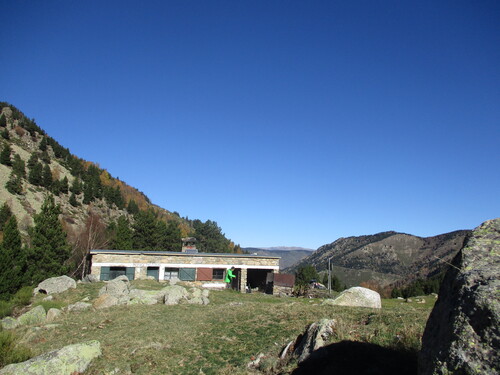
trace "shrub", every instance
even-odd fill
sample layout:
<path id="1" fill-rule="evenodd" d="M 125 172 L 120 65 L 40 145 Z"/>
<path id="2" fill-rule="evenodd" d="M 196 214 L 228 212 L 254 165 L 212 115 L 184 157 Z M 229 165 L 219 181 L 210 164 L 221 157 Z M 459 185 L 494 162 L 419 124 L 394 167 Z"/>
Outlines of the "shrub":
<path id="1" fill-rule="evenodd" d="M 13 333 L 6 331 L 0 330 L 0 368 L 8 364 L 22 362 L 28 360 L 31 356 L 31 351 L 27 348 L 16 343 L 16 339 Z"/>
<path id="2" fill-rule="evenodd" d="M 24 306 L 30 304 L 33 293 L 33 287 L 29 286 L 24 286 L 16 292 L 14 296 L 12 297 L 11 302 L 16 306 Z"/>
<path id="3" fill-rule="evenodd" d="M 13 308 L 13 303 L 10 301 L 1 301 L 0 299 L 0 319 L 1 319 L 7 316 L 10 316 L 12 312 Z"/>

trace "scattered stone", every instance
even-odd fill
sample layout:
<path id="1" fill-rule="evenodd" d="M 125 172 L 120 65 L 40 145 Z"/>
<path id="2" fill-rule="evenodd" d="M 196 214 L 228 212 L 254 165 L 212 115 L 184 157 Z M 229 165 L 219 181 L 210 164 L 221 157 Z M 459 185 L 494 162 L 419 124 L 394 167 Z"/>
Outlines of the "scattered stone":
<path id="1" fill-rule="evenodd" d="M 420 300 L 416 302 L 420 304 L 425 304 L 426 302 L 426 300 L 424 299 L 420 299 Z"/>
<path id="2" fill-rule="evenodd" d="M 17 319 L 10 317 L 5 317 L 5 318 L 1 320 L 1 324 L 2 328 L 6 330 L 13 329 L 17 328 L 19 324 L 17 320 Z"/>
<path id="3" fill-rule="evenodd" d="M 500 374 L 500 305 L 499 301 L 500 279 L 500 219 L 494 219 L 486 222 L 474 230 L 452 262 L 442 282 L 439 293 L 439 297 L 432 311 L 426 326 L 422 340 L 422 347 L 419 357 L 418 375 L 451 374 Z"/>
<path id="4" fill-rule="evenodd" d="M 43 298 L 42 300 L 45 301 L 52 301 L 54 299 L 53 295 L 48 295 L 48 296 Z"/>
<path id="5" fill-rule="evenodd" d="M 66 310 L 69 312 L 82 311 L 86 310 L 92 307 L 92 304 L 84 302 L 77 302 L 74 304 L 70 304 L 72 305 L 67 306 Z"/>
<path id="6" fill-rule="evenodd" d="M 51 322 L 55 320 L 60 316 L 62 315 L 62 310 L 55 308 L 50 308 L 47 313 L 46 316 L 46 322 Z"/>
<path id="7" fill-rule="evenodd" d="M 305 361 L 311 354 L 315 350 L 325 345 L 325 343 L 328 338 L 333 332 L 333 327 L 336 323 L 336 320 L 323 319 L 318 322 L 312 323 L 303 335 L 299 336 L 296 342 L 294 353 L 298 358 L 298 363 Z"/>
<path id="8" fill-rule="evenodd" d="M 96 309 L 102 309 L 111 307 L 119 304 L 119 300 L 117 297 L 107 294 L 101 294 L 93 303 L 93 307 Z"/>
<path id="9" fill-rule="evenodd" d="M 412 299 L 408 298 L 406 300 L 407 303 L 411 303 L 414 301 Z"/>
<path id="10" fill-rule="evenodd" d="M 377 308 L 381 308 L 381 301 L 380 294 L 372 290 L 366 288 L 360 287 L 352 287 L 342 292 L 339 296 L 334 299 L 328 299 L 322 302 L 323 305 L 334 305 L 341 306 L 360 307 Z"/>
<path id="11" fill-rule="evenodd" d="M 85 302 L 86 302 L 90 301 L 90 297 L 88 296 L 87 296 L 80 301 Z"/>
<path id="12" fill-rule="evenodd" d="M 122 275 L 108 282 L 101 288 L 99 292 L 99 296 L 106 294 L 119 298 L 124 296 L 128 296 L 130 292 L 130 285 L 129 281 L 127 277 Z"/>
<path id="13" fill-rule="evenodd" d="M 61 276 L 59 277 L 54 277 L 47 279 L 43 281 L 35 288 L 34 293 L 42 293 L 50 295 L 51 294 L 60 293 L 65 291 L 71 288 L 76 288 L 76 281 L 68 276 Z"/>
<path id="14" fill-rule="evenodd" d="M 26 325 L 32 325 L 39 324 L 45 322 L 46 317 L 46 313 L 44 307 L 40 305 L 39 305 L 22 315 L 18 317 L 17 322 L 18 320 L 18 324 L 23 326 Z"/>
<path id="15" fill-rule="evenodd" d="M 64 375 L 70 375 L 84 372 L 93 360 L 101 355 L 100 343 L 94 340 L 89 342 L 71 345 L 62 348 L 58 350 L 51 351 L 21 363 L 7 365 L 7 366 L 0 370 L 0 375 L 16 375 L 20 374 L 41 375 L 51 374 Z"/>
<path id="16" fill-rule="evenodd" d="M 247 367 L 250 369 L 257 369 L 260 367 L 260 363 L 263 358 L 264 358 L 264 354 L 262 353 L 260 353 L 257 357 L 247 364 Z"/>

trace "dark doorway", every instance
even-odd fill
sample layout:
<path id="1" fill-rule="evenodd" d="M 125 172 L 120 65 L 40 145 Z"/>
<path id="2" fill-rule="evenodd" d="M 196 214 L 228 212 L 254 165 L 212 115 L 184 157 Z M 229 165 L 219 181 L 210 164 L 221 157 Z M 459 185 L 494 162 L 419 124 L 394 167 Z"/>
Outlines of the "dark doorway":
<path id="1" fill-rule="evenodd" d="M 239 288 L 241 277 L 241 269 L 237 268 L 233 270 L 233 273 L 236 277 L 232 279 L 231 285 L 231 289 L 235 290 L 239 290 Z"/>
<path id="2" fill-rule="evenodd" d="M 269 270 L 253 269 L 248 269 L 247 274 L 247 286 L 248 286 L 252 289 L 258 288 L 258 291 L 263 292 L 267 292 L 266 283 L 267 275 L 270 271 Z"/>

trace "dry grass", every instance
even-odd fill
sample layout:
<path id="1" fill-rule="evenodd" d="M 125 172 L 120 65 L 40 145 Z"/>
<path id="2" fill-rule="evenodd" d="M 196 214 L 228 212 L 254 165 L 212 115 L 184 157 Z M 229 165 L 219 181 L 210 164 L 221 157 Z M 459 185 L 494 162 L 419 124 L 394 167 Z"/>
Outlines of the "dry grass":
<path id="1" fill-rule="evenodd" d="M 308 324 L 323 318 L 336 319 L 338 323 L 331 341 L 353 340 L 372 343 L 405 351 L 418 351 L 420 340 L 433 300 L 421 305 L 409 304 L 396 300 L 383 300 L 384 307 L 379 311 L 370 309 L 322 306 L 319 299 L 280 298 L 261 294 L 242 294 L 230 291 L 211 292 L 211 302 L 208 306 L 190 305 L 167 306 L 163 305 L 147 306 L 143 305 L 121 306 L 103 310 L 66 314 L 58 322 L 59 326 L 50 330 L 44 329 L 31 334 L 26 344 L 35 355 L 70 344 L 95 339 L 101 342 L 103 355 L 92 364 L 87 374 L 105 374 L 117 369 L 117 373 L 152 374 L 247 374 L 246 365 L 252 357 L 262 352 L 277 354 L 284 345 L 301 333 Z M 73 303 L 85 297 L 95 298 L 101 283 L 79 285 L 78 289 L 62 294 L 55 300 L 66 304 Z M 152 289 L 155 282 L 148 282 L 138 287 Z M 30 328 L 18 329 L 18 334 L 24 335 Z"/>

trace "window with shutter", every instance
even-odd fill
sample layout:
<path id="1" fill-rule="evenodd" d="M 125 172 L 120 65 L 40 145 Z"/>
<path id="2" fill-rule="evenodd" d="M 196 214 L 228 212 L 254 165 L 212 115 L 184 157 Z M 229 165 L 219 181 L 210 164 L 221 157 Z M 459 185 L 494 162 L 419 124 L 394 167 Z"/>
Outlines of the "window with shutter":
<path id="1" fill-rule="evenodd" d="M 109 280 L 110 272 L 110 267 L 107 267 L 103 266 L 102 268 L 101 266 L 100 280 L 103 281 L 107 281 Z"/>
<path id="2" fill-rule="evenodd" d="M 179 279 L 183 281 L 193 281 L 195 280 L 195 276 L 196 270 L 195 268 L 180 268 L 179 271 Z"/>
<path id="3" fill-rule="evenodd" d="M 211 281 L 212 279 L 212 269 L 210 268 L 197 268 L 197 280 L 202 281 Z"/>

